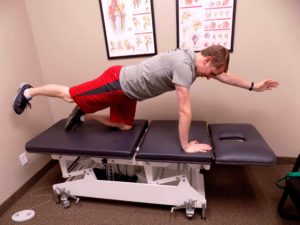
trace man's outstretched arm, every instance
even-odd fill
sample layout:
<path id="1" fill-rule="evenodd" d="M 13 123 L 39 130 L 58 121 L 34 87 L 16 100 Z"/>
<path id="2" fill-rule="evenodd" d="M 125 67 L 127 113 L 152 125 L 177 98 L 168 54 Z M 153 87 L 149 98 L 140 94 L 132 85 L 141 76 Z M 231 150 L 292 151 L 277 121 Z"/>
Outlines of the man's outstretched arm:
<path id="1" fill-rule="evenodd" d="M 192 153 L 193 152 L 203 152 L 211 150 L 211 146 L 206 144 L 202 144 L 195 140 L 190 142 L 189 141 L 189 132 L 192 116 L 191 109 L 191 105 L 189 89 L 183 86 L 177 85 L 176 86 L 176 91 L 178 102 L 179 124 L 179 136 L 182 149 L 186 152 Z"/>
<path id="2" fill-rule="evenodd" d="M 213 78 L 221 82 L 235 86 L 247 89 L 253 88 L 251 90 L 259 92 L 269 90 L 271 90 L 279 85 L 279 82 L 271 79 L 266 79 L 259 82 L 253 83 L 253 85 L 252 86 L 252 82 L 239 77 L 230 73 L 223 73 Z"/>

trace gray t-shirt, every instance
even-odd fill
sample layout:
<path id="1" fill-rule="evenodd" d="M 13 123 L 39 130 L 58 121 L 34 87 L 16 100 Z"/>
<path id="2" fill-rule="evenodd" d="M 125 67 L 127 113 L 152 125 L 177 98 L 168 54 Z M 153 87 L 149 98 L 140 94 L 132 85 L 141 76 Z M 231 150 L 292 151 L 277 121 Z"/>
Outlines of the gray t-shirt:
<path id="1" fill-rule="evenodd" d="M 177 49 L 164 53 L 159 54 L 136 65 L 126 66 L 121 69 L 120 76 L 120 85 L 125 94 L 130 98 L 140 101 L 157 96 L 165 92 L 175 90 L 175 84 L 177 84 L 189 88 L 196 78 L 195 71 L 195 53 L 188 50 Z"/>

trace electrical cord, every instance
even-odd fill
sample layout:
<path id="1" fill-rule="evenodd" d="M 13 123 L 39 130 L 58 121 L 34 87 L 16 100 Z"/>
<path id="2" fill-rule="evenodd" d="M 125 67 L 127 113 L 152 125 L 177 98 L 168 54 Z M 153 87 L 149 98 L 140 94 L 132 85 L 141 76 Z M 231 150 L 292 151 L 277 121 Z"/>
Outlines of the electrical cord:
<path id="1" fill-rule="evenodd" d="M 29 209 L 33 209 L 49 203 L 52 201 L 52 196 L 54 195 L 50 194 L 46 194 L 36 195 L 33 195 L 37 192 L 41 190 L 43 190 L 47 188 L 52 188 L 52 186 L 45 186 L 34 190 L 30 193 L 30 197 L 33 198 L 38 198 L 47 197 L 51 197 L 48 200 L 40 204 L 36 205 Z"/>

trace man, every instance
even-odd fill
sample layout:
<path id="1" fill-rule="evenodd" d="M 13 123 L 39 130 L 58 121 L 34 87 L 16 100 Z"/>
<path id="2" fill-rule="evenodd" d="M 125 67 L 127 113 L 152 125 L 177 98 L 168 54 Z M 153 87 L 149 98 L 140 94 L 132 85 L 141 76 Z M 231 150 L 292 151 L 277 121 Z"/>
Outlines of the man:
<path id="1" fill-rule="evenodd" d="M 15 98 L 13 107 L 17 114 L 21 114 L 28 105 L 31 106 L 29 102 L 33 97 L 38 96 L 58 97 L 68 102 L 75 102 L 77 106 L 70 115 L 68 119 L 65 127 L 67 131 L 73 129 L 86 120 L 96 120 L 108 126 L 116 127 L 122 130 L 126 130 L 131 129 L 134 119 L 136 107 L 136 102 L 154 97 L 168 91 L 176 90 L 178 103 L 179 123 L 179 136 L 182 149 L 186 152 L 203 152 L 211 150 L 211 146 L 194 141 L 188 141 L 190 124 L 192 119 L 190 94 L 189 90 L 191 85 L 197 77 L 213 78 L 224 83 L 247 89 L 251 91 L 261 91 L 270 90 L 278 86 L 279 82 L 272 80 L 266 80 L 256 83 L 245 80 L 227 73 L 229 62 L 229 51 L 220 45 L 213 45 L 197 53 L 187 50 L 183 50 L 179 49 L 159 54 L 136 65 L 121 67 L 123 66 L 114 66 L 109 68 L 100 76 L 94 80 L 70 88 L 65 86 L 53 84 L 37 87 L 33 87 L 27 83 L 22 84 Z M 110 107 L 110 116 L 108 117 L 93 113 L 108 107 Z"/>

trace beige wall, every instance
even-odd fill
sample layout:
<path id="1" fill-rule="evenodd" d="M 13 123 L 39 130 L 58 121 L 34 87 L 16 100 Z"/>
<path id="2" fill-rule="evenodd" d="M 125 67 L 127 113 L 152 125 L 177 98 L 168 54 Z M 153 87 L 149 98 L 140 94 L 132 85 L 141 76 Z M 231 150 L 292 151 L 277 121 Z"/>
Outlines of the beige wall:
<path id="1" fill-rule="evenodd" d="M 0 158 L 0 205 L 30 178 L 49 160 L 48 156 L 40 156 L 27 154 L 30 160 L 28 164 L 23 167 L 21 165 L 18 156 L 25 151 L 24 146 L 29 139 L 36 135 L 53 122 L 50 106 L 48 101 L 37 99 L 36 104 L 30 112 L 20 116 L 15 115 L 12 109 L 12 101 L 18 87 L 21 82 L 26 81 L 34 83 L 37 85 L 44 83 L 35 46 L 27 16 L 25 6 L 23 1 L 13 0 L 0 0 L 0 83 L 1 81 L 0 96 L 1 108 L 0 115 L 1 119 L 0 138 L 1 143 Z"/>
<path id="2" fill-rule="evenodd" d="M 227 86 L 212 80 L 198 79 L 192 87 L 193 107 L 193 118 L 197 120 L 205 120 L 211 123 L 220 122 L 244 122 L 254 124 L 261 132 L 278 156 L 295 157 L 299 151 L 298 131 L 300 110 L 299 96 L 300 70 L 298 63 L 300 52 L 299 39 L 300 3 L 296 0 L 238 0 L 237 5 L 234 51 L 231 55 L 230 70 L 252 81 L 258 81 L 265 78 L 272 78 L 280 81 L 280 88 L 272 92 L 258 93 Z M 22 1 L 6 1 L 4 7 L 0 7 L 1 17 L 6 16 L 4 29 L 6 39 L 2 41 L 1 35 L 1 45 L 10 40 L 10 44 L 5 44 L 5 51 L 0 53 L 1 61 L 6 69 L 0 79 L 10 84 L 3 88 L 9 97 L 14 95 L 16 85 L 21 81 L 27 80 L 36 85 L 43 83 L 56 83 L 68 85 L 76 84 L 93 78 L 110 65 L 118 64 L 127 65 L 141 61 L 144 58 L 136 58 L 117 60 L 107 60 L 98 0 L 83 1 L 79 0 L 24 0 L 29 20 L 29 25 Z M 17 175 L 11 178 L 11 183 L 7 185 L 4 199 L 12 192 L 9 185 L 16 187 L 24 182 L 23 173 L 32 174 L 33 169 L 26 167 L 20 167 L 17 156 L 23 150 L 24 142 L 40 130 L 44 129 L 52 122 L 51 114 L 55 121 L 67 115 L 73 106 L 56 99 L 50 99 L 51 113 L 46 99 L 37 98 L 33 102 L 33 110 L 20 117 L 15 116 L 8 108 L 5 112 L 1 111 L 2 117 L 6 116 L 7 120 L 5 128 L 0 131 L 14 138 L 9 142 L 5 140 L 1 160 L 5 162 L 0 171 L 1 182 L 6 181 L 4 171 L 18 167 Z M 175 0 L 153 0 L 156 26 L 158 52 L 176 48 L 176 27 Z M 137 118 L 158 119 L 177 119 L 176 97 L 174 91 L 138 104 Z M 2 94 L 3 102 L 10 106 L 10 99 L 5 99 Z M 17 51 L 11 60 L 6 57 Z M 12 30 L 12 26 L 18 28 Z M 35 161 L 31 165 L 37 165 Z"/>

